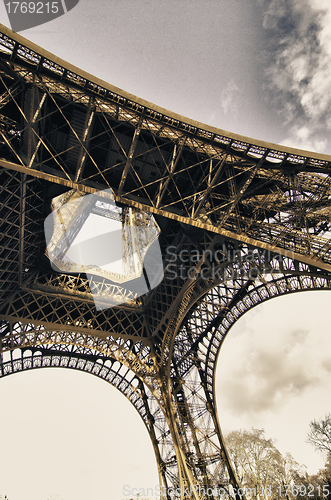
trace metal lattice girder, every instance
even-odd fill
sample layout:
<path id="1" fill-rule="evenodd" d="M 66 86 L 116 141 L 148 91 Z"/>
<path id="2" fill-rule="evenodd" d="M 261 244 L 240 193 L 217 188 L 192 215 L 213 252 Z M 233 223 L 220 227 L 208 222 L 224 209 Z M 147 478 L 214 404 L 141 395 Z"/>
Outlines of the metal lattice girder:
<path id="1" fill-rule="evenodd" d="M 236 279 L 216 284 L 206 293 L 206 289 L 211 286 L 211 281 L 205 280 L 196 283 L 178 332 L 175 336 L 169 361 L 170 371 L 170 402 L 162 391 L 162 379 L 158 385 L 155 359 L 147 341 L 129 342 L 120 337 L 103 341 L 95 336 L 87 336 L 74 332 L 51 332 L 41 327 L 36 328 L 31 324 L 14 323 L 12 318 L 3 321 L 1 347 L 2 357 L 9 353 L 21 353 L 18 357 L 14 354 L 8 359 L 3 359 L 2 376 L 21 370 L 46 366 L 59 366 L 85 370 L 106 379 L 127 396 L 139 412 L 148 428 L 158 457 L 159 471 L 163 479 L 161 485 L 179 487 L 177 446 L 185 457 L 185 463 L 198 483 L 205 486 L 226 485 L 228 480 L 225 469 L 228 460 L 225 448 L 222 444 L 214 397 L 214 376 L 217 353 L 226 334 L 234 321 L 249 309 L 266 300 L 279 295 L 299 291 L 330 288 L 330 276 L 309 269 L 305 266 L 297 266 L 288 259 L 276 275 L 264 275 L 264 281 Z M 177 430 L 177 445 L 175 445 L 169 426 L 174 418 Z M 117 362 L 117 376 L 111 375 L 108 367 Z M 32 352 L 35 362 L 31 358 L 25 359 Z"/>
<path id="2" fill-rule="evenodd" d="M 133 405 L 138 412 L 152 437 L 155 453 L 160 464 L 169 462 L 173 453 L 173 448 L 169 439 L 169 431 L 165 420 L 160 413 L 160 406 L 154 403 L 155 399 L 151 392 L 147 398 L 146 387 L 129 368 L 123 369 L 123 365 L 115 359 L 104 355 L 97 351 L 80 346 L 74 348 L 59 344 L 49 347 L 41 346 L 33 347 L 15 348 L 14 350 L 2 352 L 0 369 L 2 377 L 15 373 L 32 369 L 54 367 L 74 369 L 90 373 L 106 381 L 119 390 Z M 167 489 L 172 483 L 173 476 L 177 474 L 177 471 L 166 470 L 163 466 L 159 471 L 160 484 Z M 170 474 L 170 481 L 166 476 Z"/>
<path id="3" fill-rule="evenodd" d="M 204 498 L 192 487 L 199 484 L 202 488 L 239 486 L 224 445 L 215 403 L 214 380 L 217 357 L 225 335 L 240 316 L 254 306 L 278 295 L 306 290 L 329 289 L 331 276 L 330 190 L 331 157 L 265 143 L 206 126 L 170 112 L 120 90 L 70 65 L 0 25 L 0 182 L 1 204 L 0 376 L 37 367 L 56 366 L 85 370 L 107 380 L 131 401 L 147 426 L 155 451 L 161 486 L 180 489 L 179 498 Z M 112 188 L 116 203 L 154 214 L 161 231 L 159 240 L 164 266 L 164 280 L 146 295 L 139 297 L 107 279 L 95 281 L 84 274 L 61 273 L 53 270 L 45 253 L 44 221 L 51 211 L 51 200 L 73 189 L 87 194 Z M 105 304 L 109 295 L 116 295 L 122 305 L 97 311 L 92 297 Z"/>
<path id="4" fill-rule="evenodd" d="M 10 36 L 10 30 L 3 28 L 1 42 L 4 73 L 1 78 L 3 98 L 6 102 L 2 110 L 4 116 L 14 120 L 17 128 L 10 133 L 5 126 L 2 134 L 7 160 L 15 165 L 2 161 L 2 165 L 26 173 L 29 166 L 32 175 L 74 187 L 79 179 L 80 188 L 89 192 L 96 184 L 114 188 L 118 201 L 247 243 L 283 253 L 287 250 L 293 251 L 297 259 L 330 270 L 331 258 L 328 227 L 330 213 L 328 176 L 330 172 L 330 157 L 251 140 L 190 121 L 122 92 L 68 65 L 18 36 Z M 31 166 L 14 143 L 14 136 L 34 133 L 37 153 Z M 33 86 L 35 113 L 32 127 L 24 111 L 25 85 Z M 181 149 L 174 162 L 174 147 L 177 143 Z M 21 92 L 17 91 L 18 81 L 21 85 Z M 201 199 L 205 205 L 201 213 Z M 81 163 L 84 156 L 84 170 Z"/>

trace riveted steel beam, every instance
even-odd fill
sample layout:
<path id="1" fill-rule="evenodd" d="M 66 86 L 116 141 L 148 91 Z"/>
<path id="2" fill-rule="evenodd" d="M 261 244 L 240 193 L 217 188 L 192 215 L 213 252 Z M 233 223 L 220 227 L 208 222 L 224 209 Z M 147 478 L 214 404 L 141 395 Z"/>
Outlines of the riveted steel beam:
<path id="1" fill-rule="evenodd" d="M 145 111 L 144 109 L 135 128 L 133 137 L 127 157 L 126 163 L 123 171 L 120 183 L 118 190 L 118 195 L 120 196 L 123 190 L 124 185 L 127 175 L 132 164 L 132 160 L 134 155 L 135 149 L 137 145 L 138 139 L 140 133 L 142 128 L 145 115 Z"/>

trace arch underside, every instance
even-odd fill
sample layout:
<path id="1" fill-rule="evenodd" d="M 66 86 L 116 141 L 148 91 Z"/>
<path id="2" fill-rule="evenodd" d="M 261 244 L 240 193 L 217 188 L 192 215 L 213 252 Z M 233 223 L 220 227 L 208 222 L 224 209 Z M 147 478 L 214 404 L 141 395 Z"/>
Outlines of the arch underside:
<path id="1" fill-rule="evenodd" d="M 29 347 L 26 342 L 22 341 L 22 336 L 17 334 L 21 339 L 21 344 L 18 339 L 13 348 L 6 350 L 5 341 L 0 357 L 0 378 L 24 371 L 45 368 L 63 368 L 81 371 L 95 376 L 105 381 L 122 393 L 136 409 L 143 421 L 151 438 L 159 470 L 159 483 L 166 488 L 176 483 L 178 475 L 173 446 L 169 438 L 169 429 L 160 405 L 151 391 L 144 383 L 129 367 L 97 349 L 86 348 L 80 345 L 73 345 L 62 343 L 60 335 L 55 343 L 30 342 Z M 140 358 L 146 357 L 146 352 Z"/>
<path id="2" fill-rule="evenodd" d="M 0 318 L 1 376 L 34 368 L 61 366 L 91 373 L 107 381 L 123 393 L 134 406 L 145 423 L 154 446 L 161 484 L 166 487 L 238 485 L 224 446 L 215 404 L 214 377 L 218 352 L 227 333 L 236 320 L 253 307 L 276 296 L 307 290 L 329 289 L 331 276 L 330 185 L 331 158 L 252 140 L 196 123 L 130 95 L 74 68 L 5 28 L 0 28 L 0 167 L 1 221 Z M 87 193 L 112 188 L 117 203 L 153 214 L 161 230 L 159 241 L 164 262 L 164 280 L 145 296 L 128 296 L 122 287 L 105 279 L 95 283 L 84 274 L 71 275 L 53 271 L 45 254 L 44 220 L 50 212 L 52 199 L 72 189 Z M 99 304 L 115 294 L 123 305 L 97 311 L 91 292 L 92 287 Z"/>
<path id="3" fill-rule="evenodd" d="M 206 487 L 228 487 L 231 479 L 228 469 L 230 465 L 217 416 L 214 389 L 214 376 L 218 354 L 225 336 L 236 321 L 250 309 L 272 298 L 287 294 L 311 290 L 326 290 L 331 288 L 331 276 L 298 265 L 288 259 L 282 266 L 283 270 L 273 274 L 264 273 L 253 279 L 249 277 L 231 279 L 231 273 L 237 266 L 233 262 L 228 280 L 216 283 L 211 280 L 195 281 L 191 298 L 174 339 L 170 367 L 171 414 L 169 415 L 161 387 L 152 371 L 155 357 L 151 355 L 151 349 L 142 342 L 128 342 L 121 338 L 100 340 L 94 337 L 70 332 L 50 332 L 40 325 L 35 329 L 32 324 L 2 322 L 1 355 L 1 377 L 25 370 L 48 367 L 61 367 L 84 371 L 105 380 L 124 394 L 137 410 L 147 428 L 152 441 L 158 464 L 160 483 L 166 489 L 180 487 L 183 464 L 178 462 L 178 452 L 170 428 L 174 424 L 177 443 L 195 482 Z M 148 378 L 146 369 L 151 372 Z"/>
<path id="4" fill-rule="evenodd" d="M 217 413 L 215 397 L 215 375 L 217 358 L 224 339 L 233 325 L 241 316 L 252 308 L 266 301 L 279 296 L 311 290 L 329 290 L 331 286 L 331 276 L 308 269 L 288 259 L 286 263 L 287 271 L 261 274 L 258 278 L 232 279 L 214 285 L 194 303 L 193 307 L 188 306 L 186 315 L 177 331 L 173 344 L 172 356 L 169 364 L 172 399 L 178 424 L 179 435 L 190 436 L 188 445 L 181 439 L 181 447 L 185 450 L 190 469 L 195 471 L 193 476 L 198 479 L 198 484 L 209 485 L 227 487 L 229 483 L 235 484 L 236 478 L 232 475 L 231 465 L 224 443 Z M 202 295 L 200 289 L 197 294 Z"/>

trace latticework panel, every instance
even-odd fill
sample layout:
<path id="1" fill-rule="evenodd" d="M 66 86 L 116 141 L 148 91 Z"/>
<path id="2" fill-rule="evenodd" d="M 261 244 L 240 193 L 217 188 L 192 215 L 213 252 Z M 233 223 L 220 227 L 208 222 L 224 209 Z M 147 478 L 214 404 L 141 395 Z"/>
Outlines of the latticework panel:
<path id="1" fill-rule="evenodd" d="M 261 248 L 277 248 L 279 252 L 292 251 L 300 258 L 329 270 L 331 259 L 329 224 L 330 158 L 252 141 L 208 127 L 202 129 L 192 122 L 136 98 L 130 100 L 124 91 L 122 96 L 112 87 L 84 73 L 80 74 L 66 63 L 52 62 L 45 51 L 34 48 L 9 36 L 10 32 L 4 28 L 0 43 L 3 72 L 1 77 L 2 113 L 1 129 L 3 166 L 56 182 L 68 187 L 76 187 L 89 192 L 101 187 L 113 187 L 116 200 L 131 206 L 230 237 L 239 241 L 253 244 Z"/>
<path id="2" fill-rule="evenodd" d="M 0 209 L 1 225 L 1 252 L 0 257 L 1 261 L 0 276 L 1 288 L 0 292 L 2 301 L 17 288 L 17 284 L 21 284 L 31 273 L 36 267 L 40 254 L 43 235 L 43 191 L 40 181 L 17 172 L 0 169 L 0 181 L 1 205 Z"/>
<path id="3" fill-rule="evenodd" d="M 104 380 L 120 391 L 131 403 L 136 409 L 146 426 L 151 437 L 159 468 L 160 485 L 166 490 L 175 482 L 178 476 L 177 463 L 172 458 L 175 452 L 166 420 L 162 411 L 154 396 L 132 370 L 122 364 L 118 360 L 104 355 L 96 350 L 92 353 L 90 349 L 80 347 L 70 348 L 64 345 L 56 344 L 49 347 L 42 346 L 21 348 L 17 347 L 11 351 L 6 351 L 1 354 L 0 377 L 4 377 L 16 373 L 33 369 L 46 368 L 65 368 L 82 371 L 96 376 Z"/>
<path id="4" fill-rule="evenodd" d="M 202 498 L 197 492 L 185 493 L 185 488 L 198 484 L 206 488 L 238 484 L 223 443 L 214 397 L 214 379 L 217 356 L 225 336 L 236 320 L 252 307 L 279 295 L 301 291 L 330 288 L 331 255 L 330 208 L 330 157 L 259 142 L 196 123 L 119 90 L 57 59 L 6 28 L 0 27 L 0 182 L 1 201 L 0 338 L 2 375 L 39 367 L 58 366 L 87 371 L 106 380 L 121 391 L 134 405 L 148 428 L 154 447 L 162 486 L 181 489 L 177 497 Z M 60 272 L 53 269 L 45 253 L 44 220 L 51 213 L 51 201 L 73 189 L 87 195 L 108 188 L 112 190 L 117 205 L 153 214 L 160 229 L 159 241 L 164 265 L 164 278 L 156 287 L 140 297 L 108 279 L 96 280 L 83 273 Z M 106 304 L 108 296 L 117 296 L 118 306 L 96 310 L 95 301 Z"/>
<path id="5" fill-rule="evenodd" d="M 190 299 L 195 302 L 193 307 L 188 306 L 184 320 L 180 321 L 168 361 L 170 372 L 171 395 L 174 418 L 176 419 L 181 449 L 185 451 L 188 466 L 198 480 L 198 484 L 227 488 L 229 478 L 233 485 L 237 479 L 233 478 L 226 449 L 224 445 L 216 408 L 214 383 L 217 358 L 223 341 L 231 327 L 240 316 L 262 302 L 281 295 L 309 290 L 331 289 L 331 280 L 330 276 L 287 259 L 280 266 L 278 261 L 272 263 L 279 272 L 274 274 L 266 273 L 255 279 L 245 278 L 224 280 L 202 295 L 202 287 L 196 287 Z M 224 472 L 228 465 L 229 476 Z"/>

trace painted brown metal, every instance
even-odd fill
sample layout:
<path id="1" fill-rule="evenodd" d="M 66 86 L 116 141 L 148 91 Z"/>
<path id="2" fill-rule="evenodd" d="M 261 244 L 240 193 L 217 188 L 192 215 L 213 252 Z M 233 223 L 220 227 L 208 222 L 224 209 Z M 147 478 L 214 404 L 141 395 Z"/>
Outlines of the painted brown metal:
<path id="1" fill-rule="evenodd" d="M 83 370 L 105 379 L 124 394 L 136 408 L 149 431 L 158 464 L 160 483 L 165 490 L 181 488 L 178 497 L 201 498 L 197 488 L 239 487 L 224 444 L 216 408 L 214 382 L 217 357 L 224 338 L 235 321 L 250 308 L 279 295 L 301 291 L 330 288 L 331 254 L 330 209 L 331 189 L 331 157 L 262 142 L 204 125 L 161 108 L 110 85 L 69 64 L 0 25 L 0 178 L 2 235 L 0 281 L 0 321 L 1 376 L 38 367 L 56 366 Z M 160 243 L 164 259 L 164 280 L 144 297 L 131 296 L 127 304 L 99 311 L 95 308 L 90 289 L 93 283 L 83 274 L 72 275 L 53 271 L 45 254 L 44 219 L 49 214 L 51 199 L 71 189 L 91 193 L 112 188 L 117 203 L 152 213 L 161 228 Z M 120 285 L 103 280 L 99 288 L 99 299 L 113 293 L 124 293 Z M 210 490 L 209 499 L 216 495 Z"/>

